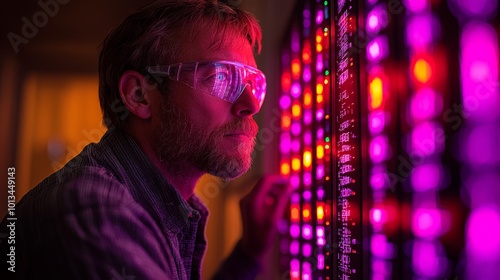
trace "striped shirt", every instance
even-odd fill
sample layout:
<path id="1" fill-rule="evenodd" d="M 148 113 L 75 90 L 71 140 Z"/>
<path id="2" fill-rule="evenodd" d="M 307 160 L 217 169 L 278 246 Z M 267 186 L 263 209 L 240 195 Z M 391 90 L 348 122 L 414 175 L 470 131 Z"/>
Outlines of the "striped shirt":
<path id="1" fill-rule="evenodd" d="M 185 201 L 171 184 L 164 178 L 131 137 L 117 130 L 107 131 L 99 143 L 86 146 L 81 153 L 26 194 L 16 206 L 16 273 L 8 272 L 7 278 L 28 279 L 201 279 L 202 260 L 206 249 L 205 228 L 208 215 L 207 209 L 195 195 Z M 238 244 L 234 251 L 222 265 L 215 279 L 254 279 L 260 266 L 243 252 Z M 5 256 L 9 249 L 6 239 L 8 222 L 5 218 L 0 228 L 1 254 Z"/>

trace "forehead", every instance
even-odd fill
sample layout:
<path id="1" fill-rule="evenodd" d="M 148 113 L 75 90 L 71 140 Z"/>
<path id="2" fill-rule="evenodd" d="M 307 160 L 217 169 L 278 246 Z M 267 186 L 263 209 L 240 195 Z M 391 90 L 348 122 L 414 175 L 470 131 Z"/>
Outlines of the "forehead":
<path id="1" fill-rule="evenodd" d="M 180 42 L 179 46 L 180 46 L 177 56 L 176 62 L 204 61 L 228 60 L 246 64 L 251 66 L 256 67 L 256 62 L 253 54 L 253 50 L 247 39 L 238 34 L 231 34 L 235 32 L 225 32 L 225 36 L 220 40 L 221 35 L 215 36 L 207 32 L 197 32 L 197 34 L 190 36 L 186 36 L 184 40 Z"/>

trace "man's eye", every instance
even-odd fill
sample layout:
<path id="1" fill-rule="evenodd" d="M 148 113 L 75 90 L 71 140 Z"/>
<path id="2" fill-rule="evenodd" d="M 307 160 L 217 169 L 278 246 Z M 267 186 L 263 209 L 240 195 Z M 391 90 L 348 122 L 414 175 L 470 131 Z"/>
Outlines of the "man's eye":
<path id="1" fill-rule="evenodd" d="M 215 81 L 224 81 L 228 80 L 228 74 L 223 72 L 218 72 L 220 73 L 216 73 L 209 78 L 212 79 Z"/>

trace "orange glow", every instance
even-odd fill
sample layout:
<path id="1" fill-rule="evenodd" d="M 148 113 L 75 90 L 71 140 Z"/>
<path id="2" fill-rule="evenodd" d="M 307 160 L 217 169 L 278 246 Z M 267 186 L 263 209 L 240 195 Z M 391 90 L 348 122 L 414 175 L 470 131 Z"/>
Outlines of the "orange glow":
<path id="1" fill-rule="evenodd" d="M 324 84 L 327 85 L 329 83 L 328 78 L 325 78 L 324 80 Z"/>
<path id="2" fill-rule="evenodd" d="M 383 85 L 382 81 L 378 76 L 371 81 L 369 85 L 370 97 L 371 101 L 370 102 L 370 106 L 372 109 L 376 109 L 380 107 L 382 105 L 383 97 Z"/>
<path id="3" fill-rule="evenodd" d="M 297 171 L 299 171 L 301 166 L 301 162 L 299 158 L 293 158 L 292 161 L 292 170 Z"/>
<path id="4" fill-rule="evenodd" d="M 283 129 L 289 129 L 291 125 L 291 118 L 288 114 L 284 114 L 281 119 L 281 124 Z"/>
<path id="5" fill-rule="evenodd" d="M 297 119 L 300 118 L 301 114 L 301 107 L 299 103 L 297 102 L 293 104 L 292 109 L 292 116 Z"/>
<path id="6" fill-rule="evenodd" d="M 308 168 L 311 167 L 312 163 L 312 155 L 311 151 L 305 151 L 303 155 L 304 167 Z"/>
<path id="7" fill-rule="evenodd" d="M 294 222 L 298 222 L 300 217 L 299 216 L 299 207 L 296 205 L 292 205 L 291 208 L 291 221 Z"/>
<path id="8" fill-rule="evenodd" d="M 281 175 L 286 176 L 290 174 L 290 166 L 288 162 L 283 162 L 281 165 L 280 171 Z"/>
<path id="9" fill-rule="evenodd" d="M 296 79 L 300 78 L 301 66 L 300 61 L 298 59 L 294 59 L 292 62 L 292 74 L 295 79 Z"/>
<path id="10" fill-rule="evenodd" d="M 318 145 L 317 148 L 317 152 L 316 150 L 317 157 L 318 159 L 322 159 L 324 156 L 324 149 L 322 145 Z"/>
<path id="11" fill-rule="evenodd" d="M 322 205 L 318 205 L 320 206 L 317 206 L 317 219 L 319 220 L 323 220 L 324 218 L 324 209 Z"/>
<path id="12" fill-rule="evenodd" d="M 323 102 L 323 96 L 321 95 L 317 95 L 317 103 L 319 104 Z"/>
<path id="13" fill-rule="evenodd" d="M 310 218 L 310 210 L 308 209 L 304 209 L 303 212 L 303 216 L 305 220 L 306 218 L 306 220 Z"/>
<path id="14" fill-rule="evenodd" d="M 321 52 L 322 50 L 322 45 L 321 44 L 317 44 L 316 48 L 317 52 Z"/>
<path id="15" fill-rule="evenodd" d="M 311 49 L 309 41 L 306 41 L 304 44 L 304 50 L 303 48 L 302 58 L 303 62 L 307 64 L 311 63 Z"/>
<path id="16" fill-rule="evenodd" d="M 316 41 L 319 45 L 322 41 L 322 36 L 321 35 L 317 35 L 316 37 Z"/>
<path id="17" fill-rule="evenodd" d="M 303 101 L 305 108 L 310 108 L 312 104 L 312 94 L 310 90 L 310 89 L 307 88 L 305 91 L 304 96 L 304 103 Z"/>
<path id="18" fill-rule="evenodd" d="M 422 83 L 427 83 L 430 79 L 432 74 L 432 70 L 430 64 L 424 59 L 420 59 L 416 61 L 416 62 L 413 70 L 416 80 Z"/>

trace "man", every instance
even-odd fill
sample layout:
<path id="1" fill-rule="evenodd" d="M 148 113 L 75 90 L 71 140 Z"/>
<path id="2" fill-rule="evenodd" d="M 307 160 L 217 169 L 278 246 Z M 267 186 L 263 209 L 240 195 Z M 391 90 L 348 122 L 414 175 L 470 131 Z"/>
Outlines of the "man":
<path id="1" fill-rule="evenodd" d="M 133 276 L 137 279 L 200 279 L 202 259 L 206 248 L 204 232 L 208 212 L 194 193 L 195 184 L 203 174 L 208 173 L 226 179 L 238 177 L 249 169 L 257 128 L 253 115 L 259 111 L 265 96 L 265 76 L 256 66 L 252 49 L 260 49 L 261 31 L 254 17 L 245 12 L 211 0 L 173 0 L 153 3 L 126 18 L 104 41 L 99 62 L 99 97 L 108 131 L 98 144 L 90 144 L 63 168 L 43 181 L 25 196 L 16 207 L 16 272 L 7 274 L 22 279 L 118 279 Z M 288 191 L 287 184 L 274 177 L 265 177 L 242 202 L 243 237 L 214 278 L 219 279 L 250 279 L 255 277 L 276 230 L 276 223 L 285 208 Z M 1 242 L 3 254 L 9 251 L 7 242 Z M 6 234 L 6 219 L 0 229 Z"/>

